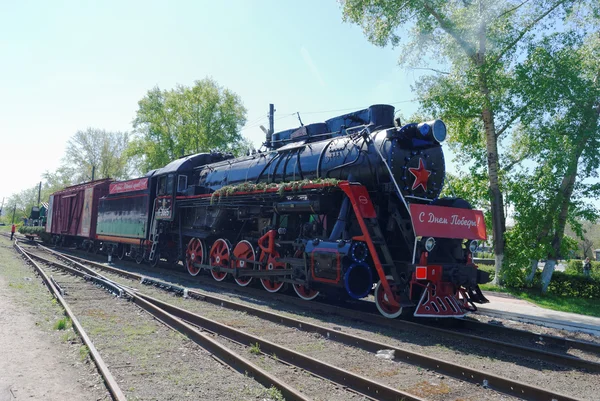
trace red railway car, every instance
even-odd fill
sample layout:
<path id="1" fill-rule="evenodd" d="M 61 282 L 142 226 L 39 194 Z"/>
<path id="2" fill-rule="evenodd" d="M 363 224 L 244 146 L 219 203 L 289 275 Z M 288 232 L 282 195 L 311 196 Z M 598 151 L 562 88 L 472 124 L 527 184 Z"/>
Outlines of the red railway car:
<path id="1" fill-rule="evenodd" d="M 66 246 L 73 245 L 84 249 L 88 249 L 93 246 L 96 235 L 96 227 L 98 211 L 99 199 L 108 194 L 111 179 L 103 179 L 69 187 L 50 195 L 46 231 L 51 234 L 54 243 Z"/>

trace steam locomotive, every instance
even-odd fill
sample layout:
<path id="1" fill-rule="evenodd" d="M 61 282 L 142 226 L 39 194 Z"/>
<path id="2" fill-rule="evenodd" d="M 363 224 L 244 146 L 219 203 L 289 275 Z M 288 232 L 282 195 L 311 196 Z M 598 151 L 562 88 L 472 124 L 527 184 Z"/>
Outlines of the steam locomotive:
<path id="1" fill-rule="evenodd" d="M 290 286 L 301 299 L 311 300 L 320 295 L 361 299 L 373 295 L 378 312 L 390 319 L 403 315 L 441 317 L 461 317 L 478 303 L 487 302 L 477 284 L 489 282 L 489 275 L 473 264 L 472 253 L 486 236 L 483 214 L 461 199 L 439 197 L 444 184 L 445 164 L 441 143 L 446 139 L 446 125 L 440 120 L 402 125 L 394 117 L 394 106 L 375 105 L 368 108 L 327 120 L 276 133 L 266 138 L 267 151 L 238 158 L 218 152 L 197 154 L 178 159 L 137 179 L 109 184 L 108 192 L 98 197 L 96 215 L 94 235 L 77 239 L 77 235 L 68 237 L 81 246 L 93 251 L 101 249 L 122 258 L 127 256 L 156 265 L 162 260 L 178 264 L 180 260 L 193 277 L 206 270 L 219 282 L 231 276 L 239 286 L 246 286 L 256 280 L 271 294 Z M 64 242 L 64 236 L 54 235 Z"/>

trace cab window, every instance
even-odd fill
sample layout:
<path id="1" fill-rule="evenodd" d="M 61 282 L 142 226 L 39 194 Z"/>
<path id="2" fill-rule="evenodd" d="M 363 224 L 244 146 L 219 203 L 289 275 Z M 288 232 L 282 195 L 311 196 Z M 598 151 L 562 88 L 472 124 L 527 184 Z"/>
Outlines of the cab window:
<path id="1" fill-rule="evenodd" d="M 183 192 L 186 190 L 187 186 L 187 176 L 185 175 L 179 175 L 178 178 L 177 192 Z"/>
<path id="2" fill-rule="evenodd" d="M 157 194 L 160 196 L 165 195 L 169 195 L 173 194 L 175 177 L 172 173 L 168 175 L 159 177 L 158 179 Z"/>
<path id="3" fill-rule="evenodd" d="M 172 194 L 174 189 L 174 176 L 173 174 L 169 174 L 167 177 L 167 192 L 168 194 Z"/>
<path id="4" fill-rule="evenodd" d="M 167 177 L 165 176 L 161 176 L 158 180 L 157 193 L 158 195 L 162 195 L 166 194 L 166 181 Z"/>

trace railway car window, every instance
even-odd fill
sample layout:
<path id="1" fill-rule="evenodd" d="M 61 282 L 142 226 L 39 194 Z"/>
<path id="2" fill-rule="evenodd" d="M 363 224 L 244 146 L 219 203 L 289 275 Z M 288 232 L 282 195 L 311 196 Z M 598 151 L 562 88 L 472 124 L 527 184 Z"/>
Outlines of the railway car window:
<path id="1" fill-rule="evenodd" d="M 179 175 L 178 180 L 177 192 L 183 192 L 186 190 L 187 186 L 187 176 L 183 175 Z"/>

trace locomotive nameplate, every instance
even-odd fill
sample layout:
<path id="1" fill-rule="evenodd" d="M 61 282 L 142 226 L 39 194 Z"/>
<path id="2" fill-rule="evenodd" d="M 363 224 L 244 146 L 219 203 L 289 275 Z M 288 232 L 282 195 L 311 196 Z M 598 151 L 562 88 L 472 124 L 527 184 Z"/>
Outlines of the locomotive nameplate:
<path id="1" fill-rule="evenodd" d="M 410 210 L 413 224 L 416 236 L 427 236 L 445 238 L 472 239 L 483 240 L 487 239 L 486 230 L 483 212 L 478 210 L 426 205 L 410 204 Z"/>

